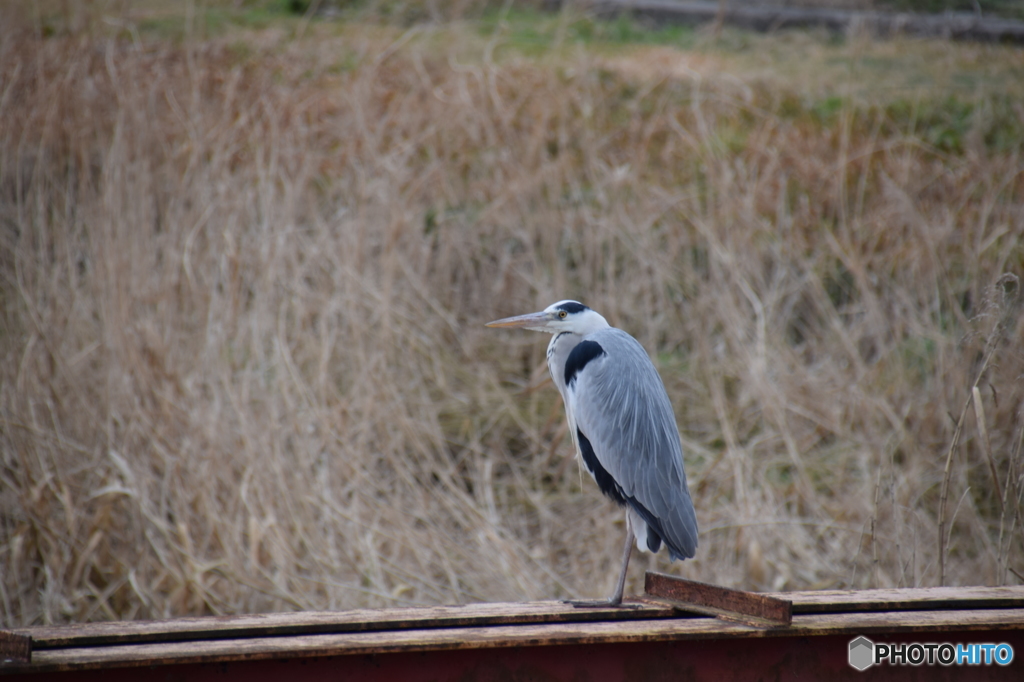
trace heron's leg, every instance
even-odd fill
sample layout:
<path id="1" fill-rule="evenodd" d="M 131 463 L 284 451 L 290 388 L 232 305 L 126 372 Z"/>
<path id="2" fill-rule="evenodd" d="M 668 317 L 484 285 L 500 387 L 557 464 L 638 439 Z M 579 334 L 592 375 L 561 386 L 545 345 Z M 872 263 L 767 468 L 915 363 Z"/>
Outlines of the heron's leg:
<path id="1" fill-rule="evenodd" d="M 610 598 L 606 600 L 586 601 L 573 601 L 571 600 L 567 602 L 578 608 L 591 608 L 610 607 L 608 606 L 633 608 L 635 606 L 631 604 L 626 605 L 622 604 L 622 600 L 629 562 L 635 538 L 627 516 L 627 528 L 626 539 L 623 551 L 622 560 L 622 566 L 618 580 L 616 590 Z"/>
<path id="2" fill-rule="evenodd" d="M 627 522 L 627 531 L 622 558 L 622 566 L 617 585 L 616 591 L 609 600 L 609 603 L 613 605 L 621 605 L 627 572 L 635 537 L 628 521 Z"/>

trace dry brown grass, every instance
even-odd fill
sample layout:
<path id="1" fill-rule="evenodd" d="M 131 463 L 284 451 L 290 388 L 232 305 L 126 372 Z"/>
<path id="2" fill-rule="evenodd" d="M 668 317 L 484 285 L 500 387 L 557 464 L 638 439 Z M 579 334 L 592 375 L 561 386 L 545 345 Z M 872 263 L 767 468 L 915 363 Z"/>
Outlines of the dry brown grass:
<path id="1" fill-rule="evenodd" d="M 697 559 L 671 567 L 663 556 L 633 559 L 630 589 L 648 567 L 727 585 L 761 589 L 931 585 L 940 581 L 939 523 L 946 523 L 944 582 L 999 585 L 1024 572 L 1021 453 L 1024 361 L 1018 278 L 1024 268 L 1024 163 L 1021 137 L 989 139 L 999 99 L 980 97 L 956 146 L 933 138 L 926 99 L 913 110 L 848 101 L 821 115 L 798 82 L 783 90 L 735 73 L 638 74 L 582 47 L 552 59 L 494 58 L 466 26 L 398 30 L 379 27 L 309 31 L 301 41 L 275 29 L 185 42 L 60 35 L 46 39 L 8 29 L 0 38 L 0 603 L 5 624 L 218 613 L 601 595 L 611 586 L 622 528 L 618 513 L 573 463 L 557 393 L 543 382 L 544 337 L 486 331 L 484 321 L 578 297 L 639 338 L 656 358 L 676 408 L 702 533 Z M 1002 59 L 1021 61 L 1020 52 L 988 47 Z M 939 514 L 948 451 L 948 500 Z M 982 409 L 968 406 L 975 385 Z"/>

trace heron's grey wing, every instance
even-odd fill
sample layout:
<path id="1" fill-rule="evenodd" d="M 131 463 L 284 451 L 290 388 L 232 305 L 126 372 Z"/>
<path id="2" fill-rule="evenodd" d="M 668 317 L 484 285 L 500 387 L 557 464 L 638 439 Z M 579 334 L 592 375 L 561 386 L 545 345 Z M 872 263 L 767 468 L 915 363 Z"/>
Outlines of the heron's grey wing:
<path id="1" fill-rule="evenodd" d="M 621 330 L 609 328 L 587 335 L 583 341 L 599 344 L 602 354 L 592 347 L 585 351 L 590 357 L 571 379 L 567 376 L 567 391 L 577 428 L 589 443 L 598 462 L 620 491 L 621 495 L 664 540 L 674 558 L 691 558 L 697 548 L 697 527 L 694 509 L 687 486 L 680 441 L 672 407 L 659 375 L 640 343 Z M 567 361 L 567 375 L 573 367 L 573 358 Z M 597 472 L 593 472 L 604 490 Z"/>

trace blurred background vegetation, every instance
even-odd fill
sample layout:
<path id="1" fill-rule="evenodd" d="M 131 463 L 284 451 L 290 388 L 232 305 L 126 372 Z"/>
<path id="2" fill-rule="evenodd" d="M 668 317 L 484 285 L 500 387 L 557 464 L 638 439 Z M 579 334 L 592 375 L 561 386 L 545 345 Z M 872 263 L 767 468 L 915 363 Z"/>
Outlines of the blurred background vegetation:
<path id="1" fill-rule="evenodd" d="M 637 337 L 654 357 L 675 405 L 702 534 L 696 559 L 672 566 L 663 555 L 634 557 L 627 590 L 640 590 L 645 568 L 756 590 L 1020 583 L 1024 572 L 1021 278 L 1024 267 L 1024 50 L 1007 46 L 789 32 L 766 35 L 597 20 L 569 7 L 555 13 L 520 3 L 371 1 L 321 14 L 302 2 L 100 0 L 4 4 L 0 25 L 0 607 L 4 624 L 603 595 L 614 580 L 623 518 L 575 464 L 558 394 L 546 381 L 544 336 L 484 330 L 487 321 L 576 297 Z"/>

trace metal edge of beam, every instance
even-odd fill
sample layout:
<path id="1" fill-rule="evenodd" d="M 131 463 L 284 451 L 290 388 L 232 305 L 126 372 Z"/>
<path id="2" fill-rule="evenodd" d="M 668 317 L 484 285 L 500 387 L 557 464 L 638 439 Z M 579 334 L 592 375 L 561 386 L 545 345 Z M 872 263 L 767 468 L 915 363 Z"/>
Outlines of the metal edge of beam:
<path id="1" fill-rule="evenodd" d="M 654 572 L 647 572 L 645 576 L 645 593 L 649 604 L 654 597 L 653 603 L 666 602 L 681 610 L 730 619 L 760 627 L 787 626 L 792 623 L 793 605 L 791 601 L 754 593 L 731 589 Z"/>
<path id="2" fill-rule="evenodd" d="M 32 641 L 31 637 L 0 630 L 0 663 L 7 661 L 18 663 L 31 663 L 32 655 Z"/>

